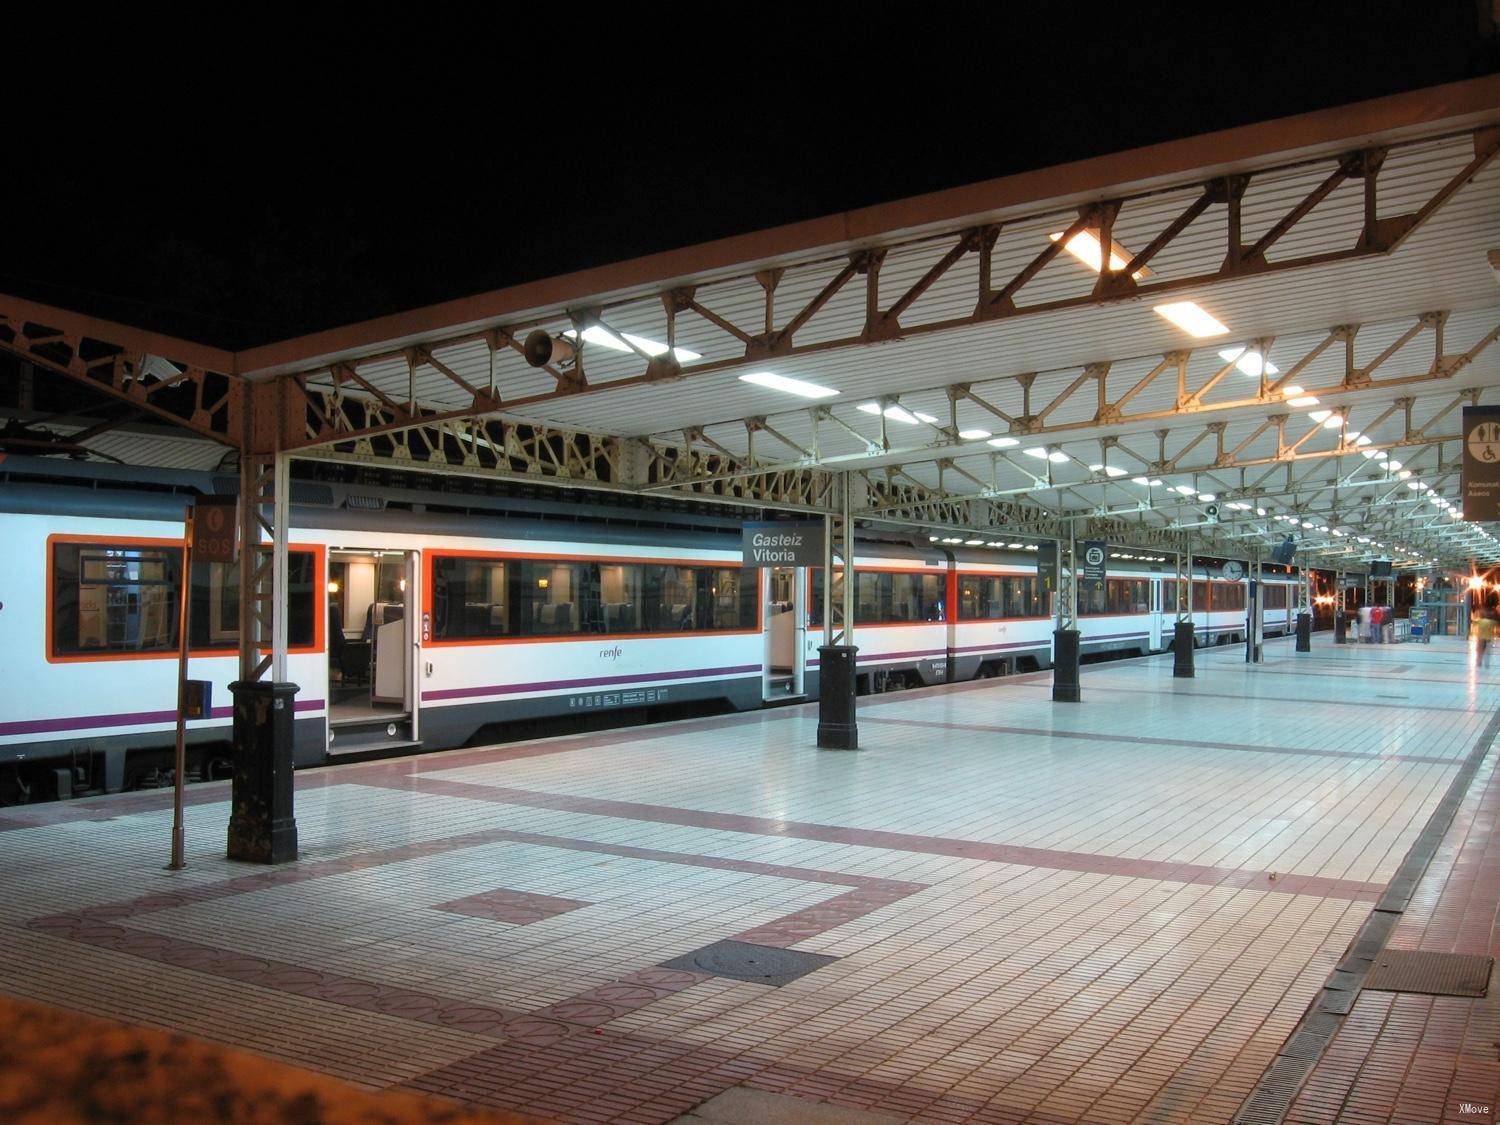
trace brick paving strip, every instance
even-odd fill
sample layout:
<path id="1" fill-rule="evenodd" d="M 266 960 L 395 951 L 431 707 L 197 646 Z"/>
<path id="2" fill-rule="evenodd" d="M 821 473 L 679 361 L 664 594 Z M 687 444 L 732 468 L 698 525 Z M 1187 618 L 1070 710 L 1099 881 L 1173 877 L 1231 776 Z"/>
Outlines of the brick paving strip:
<path id="1" fill-rule="evenodd" d="M 1413 900 L 1421 880 L 1438 851 L 1500 731 L 1500 710 L 1484 727 L 1383 894 L 1297 1026 L 1234 1118 L 1239 1123 L 1281 1122 L 1359 1000 L 1366 976 Z M 1400 1082 L 1391 1083 L 1392 1101 Z"/>
<path id="2" fill-rule="evenodd" d="M 1284 893 L 1373 902 L 1386 890 L 1383 884 L 1286 873 L 1272 880 L 1272 872 L 1125 857 L 787 820 L 506 787 L 420 776 L 393 776 L 381 778 L 360 777 L 355 784 L 510 805 L 757 835 L 812 840 L 918 854 L 945 856 L 1030 867 Z"/>
<path id="3" fill-rule="evenodd" d="M 528 1045 L 545 1046 L 592 1029 L 709 978 L 706 974 L 649 967 L 533 1012 L 523 1012 L 384 984 L 121 925 L 123 921 L 146 914 L 500 842 L 556 848 L 849 887 L 853 890 L 730 937 L 735 940 L 785 947 L 819 935 L 925 890 L 928 885 L 810 868 L 676 852 L 498 828 L 403 845 L 342 858 L 313 861 L 175 892 L 162 892 L 28 920 L 25 928 L 63 939 L 293 995 Z M 555 914 L 559 903 L 571 910 L 589 904 L 501 889 L 488 896 L 511 895 L 511 902 L 543 900 Z M 453 901 L 434 908 L 452 910 Z"/>
<path id="4" fill-rule="evenodd" d="M 296 771 L 293 784 L 298 791 L 317 790 L 350 783 L 354 778 L 366 775 L 424 773 L 622 745 L 656 737 L 667 737 L 793 719 L 802 708 L 781 708 L 771 712 L 720 716 L 648 727 L 626 727 L 617 730 L 491 747 L 428 753 L 418 758 L 339 765 Z M 119 816 L 140 815 L 171 809 L 174 800 L 171 788 L 152 791 L 132 791 L 71 801 L 7 807 L 0 817 L 0 832 L 85 821 L 108 822 Z M 229 780 L 189 784 L 183 795 L 187 807 L 227 802 L 231 796 Z"/>

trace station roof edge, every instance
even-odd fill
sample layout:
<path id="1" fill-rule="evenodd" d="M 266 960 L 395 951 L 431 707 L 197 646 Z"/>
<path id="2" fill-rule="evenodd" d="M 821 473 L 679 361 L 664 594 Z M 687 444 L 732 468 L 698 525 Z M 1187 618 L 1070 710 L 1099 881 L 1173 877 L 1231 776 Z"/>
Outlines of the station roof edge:
<path id="1" fill-rule="evenodd" d="M 1500 122 L 1500 75 L 1491 75 L 1122 151 L 609 264 L 357 322 L 236 352 L 0 293 L 0 308 L 12 317 L 86 335 L 223 374 L 262 379 L 543 315 L 559 309 L 583 307 L 719 276 L 729 276 L 885 240 L 919 237 L 925 232 L 990 221 L 1045 206 L 1062 209 L 1115 195 L 1143 192 L 1201 178 L 1288 163 L 1373 144 L 1392 143 Z"/>

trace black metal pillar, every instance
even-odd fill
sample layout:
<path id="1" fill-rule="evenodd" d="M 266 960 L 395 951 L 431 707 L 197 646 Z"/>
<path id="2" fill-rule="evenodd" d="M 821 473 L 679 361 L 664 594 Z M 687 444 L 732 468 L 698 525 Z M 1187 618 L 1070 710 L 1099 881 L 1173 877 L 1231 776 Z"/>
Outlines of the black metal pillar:
<path id="1" fill-rule="evenodd" d="M 817 733 L 818 748 L 849 750 L 858 749 L 856 714 L 856 647 L 851 645 L 825 645 L 819 647 L 819 723 Z M 825 598 L 825 612 L 832 611 Z"/>
<path id="2" fill-rule="evenodd" d="M 1195 640 L 1195 628 L 1191 621 L 1177 621 L 1174 628 L 1173 652 L 1174 656 L 1173 675 L 1180 678 L 1195 678 L 1194 660 Z"/>
<path id="3" fill-rule="evenodd" d="M 1059 629 L 1054 631 L 1053 688 L 1052 701 L 1075 702 L 1081 701 L 1079 631 L 1075 629 Z"/>
<path id="4" fill-rule="evenodd" d="M 1334 606 L 1334 644 L 1339 645 L 1347 643 L 1347 624 L 1345 611 L 1341 603 Z"/>
<path id="5" fill-rule="evenodd" d="M 229 685 L 233 698 L 233 763 L 232 808 L 228 832 L 229 859 L 261 863 L 283 863 L 297 859 L 297 831 L 293 811 L 293 725 L 296 684 L 240 680 Z"/>
<path id="6" fill-rule="evenodd" d="M 1295 652 L 1311 652 L 1311 646 L 1310 641 L 1312 616 L 1307 612 L 1298 612 L 1296 626 L 1296 635 Z"/>

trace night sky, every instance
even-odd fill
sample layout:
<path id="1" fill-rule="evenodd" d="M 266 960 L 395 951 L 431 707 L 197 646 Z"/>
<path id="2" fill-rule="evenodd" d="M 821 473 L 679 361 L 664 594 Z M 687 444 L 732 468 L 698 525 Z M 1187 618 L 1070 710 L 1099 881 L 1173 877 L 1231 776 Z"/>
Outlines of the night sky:
<path id="1" fill-rule="evenodd" d="M 365 26 L 252 26 L 223 32 L 241 51 L 121 48 L 99 27 L 90 58 L 33 56 L 12 86 L 26 90 L 29 113 L 8 112 L 0 290 L 236 348 L 488 289 L 1087 156 L 1500 70 L 1495 39 L 1485 37 L 1489 0 L 1365 3 L 1159 4 L 1070 5 L 1054 17 L 1018 17 L 1021 5 L 867 4 L 828 9 L 813 27 L 800 7 L 748 6 L 642 8 L 569 26 L 555 20 L 421 28 L 385 25 L 374 8 L 357 12 Z"/>

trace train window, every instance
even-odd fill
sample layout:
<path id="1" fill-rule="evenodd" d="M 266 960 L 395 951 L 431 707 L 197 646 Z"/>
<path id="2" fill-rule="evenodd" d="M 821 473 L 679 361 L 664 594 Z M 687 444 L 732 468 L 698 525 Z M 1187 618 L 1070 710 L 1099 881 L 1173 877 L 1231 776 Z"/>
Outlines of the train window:
<path id="1" fill-rule="evenodd" d="M 996 619 L 1003 616 L 1001 585 L 1002 579 L 997 576 L 961 575 L 958 584 L 958 620 L 977 620 Z"/>
<path id="2" fill-rule="evenodd" d="M 1030 576 L 959 575 L 958 619 L 962 621 L 993 620 L 1044 616 L 1037 578 Z"/>
<path id="3" fill-rule="evenodd" d="M 856 570 L 856 625 L 891 624 L 938 621 L 944 620 L 943 608 L 945 575 L 901 572 Z"/>
<path id="4" fill-rule="evenodd" d="M 1204 611 L 1207 607 L 1207 584 L 1202 580 L 1193 580 L 1192 587 L 1191 610 L 1195 612 Z M 1163 611 L 1173 613 L 1177 611 L 1177 579 L 1168 579 L 1163 581 Z"/>
<path id="5" fill-rule="evenodd" d="M 1079 582 L 1077 592 L 1077 613 L 1081 615 L 1100 615 L 1112 612 L 1109 606 L 1109 581 L 1103 582 Z"/>
<path id="6" fill-rule="evenodd" d="M 870 625 L 937 622 L 945 620 L 946 573 L 928 573 L 855 570 L 855 625 Z M 812 571 L 812 593 L 809 620 L 811 625 L 821 625 L 823 609 L 823 575 L 820 567 Z M 835 571 L 833 595 L 836 607 L 842 603 L 842 571 Z M 839 620 L 839 611 L 835 610 L 835 620 Z"/>
<path id="7" fill-rule="evenodd" d="M 53 545 L 52 585 L 53 653 L 63 655 L 172 651 L 177 645 L 178 583 L 182 556 L 179 548 L 57 543 Z"/>
<path id="8" fill-rule="evenodd" d="M 1040 580 L 1032 576 L 1022 577 L 1012 576 L 1004 579 L 1004 617 L 1036 617 L 1045 616 L 1047 611 L 1043 604 L 1043 593 Z"/>
<path id="9" fill-rule="evenodd" d="M 1083 615 L 1124 615 L 1143 614 L 1149 612 L 1150 584 L 1148 579 L 1107 578 L 1102 585 L 1087 590 L 1080 582 L 1078 612 Z"/>
<path id="10" fill-rule="evenodd" d="M 506 563 L 501 560 L 435 556 L 433 562 L 433 635 L 439 639 L 485 638 L 506 636 L 510 631 L 507 603 Z"/>
<path id="11" fill-rule="evenodd" d="M 483 638 L 745 629 L 756 627 L 757 590 L 754 580 L 745 581 L 741 568 L 547 560 L 511 560 L 458 558 L 438 555 L 433 558 L 433 635 L 436 640 Z"/>
<path id="12" fill-rule="evenodd" d="M 1224 612 L 1245 609 L 1245 586 L 1239 583 L 1216 582 L 1211 585 L 1211 607 L 1213 612 Z"/>
<path id="13" fill-rule="evenodd" d="M 192 569 L 191 607 L 189 625 L 189 644 L 196 649 L 233 648 L 239 644 L 239 564 L 206 563 L 195 559 Z M 288 549 L 288 621 L 287 642 L 289 647 L 310 647 L 315 643 L 316 559 L 313 550 Z M 262 547 L 262 557 L 269 554 L 270 548 Z"/>

